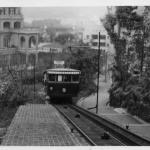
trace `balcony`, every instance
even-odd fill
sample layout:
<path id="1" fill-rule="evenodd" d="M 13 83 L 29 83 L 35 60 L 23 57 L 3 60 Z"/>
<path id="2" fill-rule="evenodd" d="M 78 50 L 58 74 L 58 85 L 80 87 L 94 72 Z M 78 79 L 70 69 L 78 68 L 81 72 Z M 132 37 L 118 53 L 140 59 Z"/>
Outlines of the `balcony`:
<path id="1" fill-rule="evenodd" d="M 28 53 L 28 54 L 31 53 L 38 53 L 39 52 L 38 49 L 34 48 L 27 48 L 29 49 L 25 48 L 0 48 L 0 55 L 5 54 L 13 54 L 17 52 Z"/>
<path id="2" fill-rule="evenodd" d="M 32 34 L 40 33 L 40 30 L 37 28 L 21 28 L 19 29 L 10 28 L 6 29 L 0 29 L 0 33 L 15 33 L 20 34 L 18 33 Z"/>
<path id="3" fill-rule="evenodd" d="M 17 50 L 17 48 L 0 48 L 0 55 L 3 54 L 12 54 L 16 52 Z"/>
<path id="4" fill-rule="evenodd" d="M 7 14 L 5 15 L 0 15 L 0 19 L 9 19 L 7 18 L 19 19 L 23 20 L 23 15 L 22 14 L 18 15 L 14 14 L 16 15 L 11 15 Z"/>

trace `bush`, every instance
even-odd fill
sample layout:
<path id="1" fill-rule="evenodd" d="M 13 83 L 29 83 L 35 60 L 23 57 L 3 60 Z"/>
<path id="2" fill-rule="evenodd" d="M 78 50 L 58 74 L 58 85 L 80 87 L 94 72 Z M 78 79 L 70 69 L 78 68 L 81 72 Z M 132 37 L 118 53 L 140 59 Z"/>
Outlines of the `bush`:
<path id="1" fill-rule="evenodd" d="M 109 91 L 110 95 L 110 105 L 114 107 L 121 107 L 126 108 L 128 112 L 134 115 L 138 116 L 143 119 L 147 121 L 150 121 L 150 79 L 146 77 L 140 77 L 142 78 L 137 77 L 133 77 L 131 76 L 126 82 L 125 84 L 121 84 L 118 82 L 114 82 L 111 87 Z"/>

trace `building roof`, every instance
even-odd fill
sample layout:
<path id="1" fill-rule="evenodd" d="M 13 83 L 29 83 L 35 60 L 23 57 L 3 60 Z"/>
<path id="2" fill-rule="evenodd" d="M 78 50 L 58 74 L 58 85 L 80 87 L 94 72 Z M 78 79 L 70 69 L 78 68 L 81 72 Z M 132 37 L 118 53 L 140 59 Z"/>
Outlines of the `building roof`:
<path id="1" fill-rule="evenodd" d="M 37 46 L 40 48 L 45 47 L 58 48 L 63 48 L 64 46 L 58 43 L 41 43 Z"/>

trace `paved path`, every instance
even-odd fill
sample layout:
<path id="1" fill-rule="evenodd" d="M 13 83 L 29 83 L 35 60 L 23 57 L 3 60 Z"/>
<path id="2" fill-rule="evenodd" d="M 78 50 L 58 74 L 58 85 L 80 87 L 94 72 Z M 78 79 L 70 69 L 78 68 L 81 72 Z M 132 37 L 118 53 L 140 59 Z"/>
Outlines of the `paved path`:
<path id="1" fill-rule="evenodd" d="M 17 145 L 22 146 L 26 145 L 31 146 L 29 145 L 38 146 L 36 145 L 43 146 L 49 146 L 47 145 L 54 146 L 66 146 L 81 145 L 81 144 L 78 139 L 74 135 L 74 134 L 70 132 L 69 128 L 62 118 L 60 116 L 56 109 L 50 105 L 38 104 L 27 104 L 29 105 L 20 106 L 11 124 L 8 129 L 6 134 L 2 142 L 2 145 L 10 145 L 14 146 Z"/>
<path id="2" fill-rule="evenodd" d="M 125 127 L 127 125 L 131 126 L 128 128 L 135 133 L 146 138 L 150 140 L 150 124 L 147 123 L 140 119 L 129 114 L 122 109 L 120 108 L 114 109 L 114 108 L 107 105 L 107 103 L 109 99 L 109 95 L 108 91 L 110 87 L 111 83 L 112 82 L 104 82 L 104 78 L 100 78 L 99 91 L 99 105 L 98 114 L 120 125 L 121 126 Z M 87 109 L 88 108 L 97 106 L 96 105 L 96 96 L 98 95 L 94 94 L 96 95 L 92 95 L 84 99 L 84 98 L 79 101 L 78 104 L 80 106 Z M 94 114 L 96 110 L 94 108 L 93 110 L 89 110 L 92 111 Z"/>

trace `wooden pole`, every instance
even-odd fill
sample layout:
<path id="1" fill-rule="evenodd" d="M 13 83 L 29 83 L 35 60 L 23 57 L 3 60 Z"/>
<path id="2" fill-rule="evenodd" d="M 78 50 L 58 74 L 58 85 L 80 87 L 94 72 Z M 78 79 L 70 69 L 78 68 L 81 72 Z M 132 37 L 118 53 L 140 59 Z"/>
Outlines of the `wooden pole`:
<path id="1" fill-rule="evenodd" d="M 98 102 L 99 98 L 99 80 L 100 66 L 100 31 L 99 33 L 99 38 L 98 51 L 98 69 L 97 73 L 98 71 L 97 82 L 97 97 L 96 108 L 96 112 L 98 115 L 98 108 L 99 100 Z"/>
<path id="2" fill-rule="evenodd" d="M 105 82 L 107 82 L 107 52 L 105 52 Z"/>

